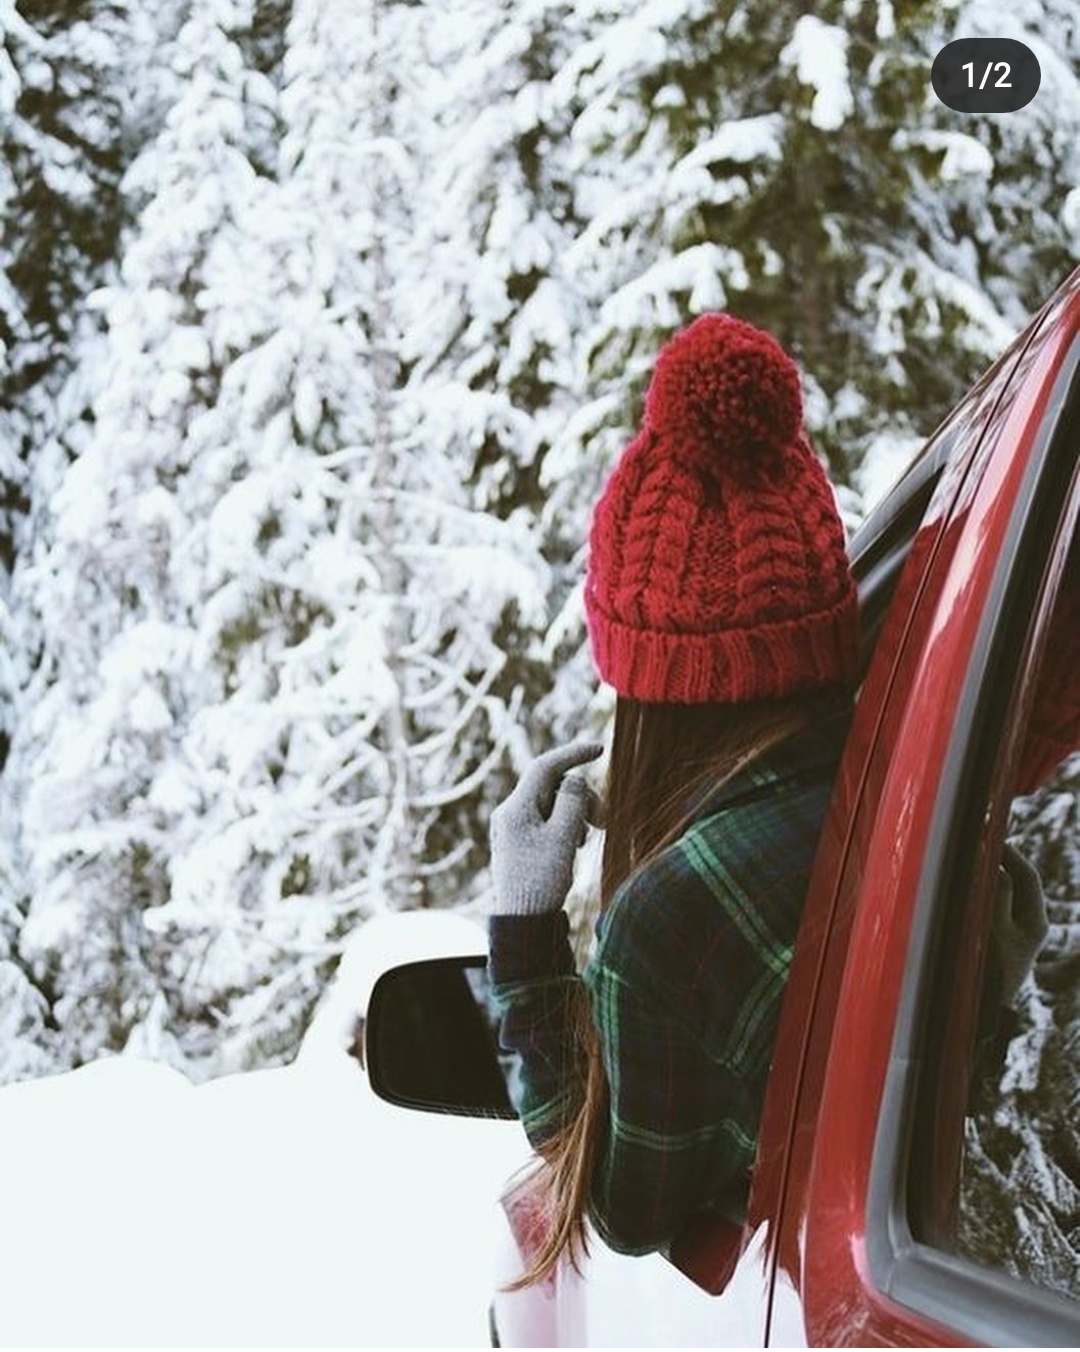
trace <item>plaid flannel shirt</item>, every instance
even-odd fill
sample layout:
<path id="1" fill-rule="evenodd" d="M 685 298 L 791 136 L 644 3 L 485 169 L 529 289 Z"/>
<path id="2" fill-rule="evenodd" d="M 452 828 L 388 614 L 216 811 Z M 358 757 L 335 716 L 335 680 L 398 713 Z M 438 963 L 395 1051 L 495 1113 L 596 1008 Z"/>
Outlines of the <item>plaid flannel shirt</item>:
<path id="1" fill-rule="evenodd" d="M 540 1148 L 579 1106 L 583 1068 L 572 1032 L 569 993 L 580 980 L 588 990 L 610 1089 L 608 1121 L 591 1188 L 590 1218 L 606 1244 L 625 1253 L 644 1253 L 664 1247 L 695 1212 L 740 1213 L 744 1205 L 773 1041 L 808 879 L 850 715 L 848 709 L 759 759 L 719 789 L 680 838 L 624 883 L 598 921 L 596 948 L 581 978 L 574 971 L 565 913 L 491 917 L 489 963 L 503 1047 L 521 1058 L 516 1104 L 533 1148 Z"/>

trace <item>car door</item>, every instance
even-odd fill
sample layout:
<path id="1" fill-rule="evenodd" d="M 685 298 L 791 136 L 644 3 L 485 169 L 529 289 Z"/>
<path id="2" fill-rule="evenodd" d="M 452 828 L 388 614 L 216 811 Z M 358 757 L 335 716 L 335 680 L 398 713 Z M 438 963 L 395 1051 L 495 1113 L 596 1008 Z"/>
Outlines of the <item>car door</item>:
<path id="1" fill-rule="evenodd" d="M 953 438 L 927 518 L 917 534 L 866 678 L 815 874 L 784 1012 L 762 1134 L 776 1156 L 763 1172 L 761 1211 L 772 1216 L 770 1342 L 934 1344 L 1080 1342 L 1080 1293 L 1071 1264 L 1080 1248 L 1080 1090 L 1069 1055 L 1080 1048 L 1080 981 L 1072 978 L 1080 936 L 1065 895 L 1077 876 L 1075 762 L 1029 795 L 1018 792 L 1037 717 L 1039 682 L 1067 611 L 1078 507 L 1077 448 L 1080 443 L 1080 277 L 1075 273 L 940 433 Z M 1001 1064 L 985 1069 L 1003 845 L 1007 835 L 1026 839 L 1053 903 L 1053 943 L 1026 984 L 1014 1036 L 1000 1039 Z"/>

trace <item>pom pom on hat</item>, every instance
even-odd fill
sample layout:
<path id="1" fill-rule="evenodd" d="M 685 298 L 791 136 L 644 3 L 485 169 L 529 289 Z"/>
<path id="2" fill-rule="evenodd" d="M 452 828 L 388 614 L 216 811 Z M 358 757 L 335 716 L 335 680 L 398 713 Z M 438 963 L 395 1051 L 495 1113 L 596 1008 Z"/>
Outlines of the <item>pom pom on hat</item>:
<path id="1" fill-rule="evenodd" d="M 645 426 L 661 439 L 665 456 L 710 477 L 746 476 L 774 464 L 799 433 L 802 417 L 802 397 L 799 373 L 793 361 L 770 334 L 728 314 L 712 313 L 703 315 L 669 341 L 660 352 L 645 402 Z"/>

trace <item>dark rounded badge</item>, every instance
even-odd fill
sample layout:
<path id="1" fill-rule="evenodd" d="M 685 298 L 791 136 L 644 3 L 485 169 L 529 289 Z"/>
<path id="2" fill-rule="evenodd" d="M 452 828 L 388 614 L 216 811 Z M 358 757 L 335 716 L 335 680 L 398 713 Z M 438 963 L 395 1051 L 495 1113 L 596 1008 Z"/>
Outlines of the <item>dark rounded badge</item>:
<path id="1" fill-rule="evenodd" d="M 1005 38 L 968 38 L 951 41 L 935 57 L 931 72 L 931 81 L 937 97 L 948 107 L 958 112 L 979 113 L 999 113 L 1016 111 L 1024 107 L 1035 97 L 1041 82 L 1041 70 L 1035 53 L 1021 41 Z"/>

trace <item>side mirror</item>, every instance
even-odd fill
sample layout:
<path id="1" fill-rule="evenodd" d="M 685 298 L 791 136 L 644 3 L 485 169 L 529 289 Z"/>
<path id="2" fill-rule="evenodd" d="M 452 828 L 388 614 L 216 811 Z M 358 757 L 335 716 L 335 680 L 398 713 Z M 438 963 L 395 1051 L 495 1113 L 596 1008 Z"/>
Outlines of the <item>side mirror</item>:
<path id="1" fill-rule="evenodd" d="M 497 1042 L 497 1016 L 491 1007 L 485 957 L 477 956 L 429 959 L 387 969 L 374 984 L 366 1012 L 365 1057 L 372 1091 L 388 1102 L 417 1109 L 461 1115 L 506 1118 L 517 1117 L 506 1089 L 514 1058 L 500 1054 Z"/>

